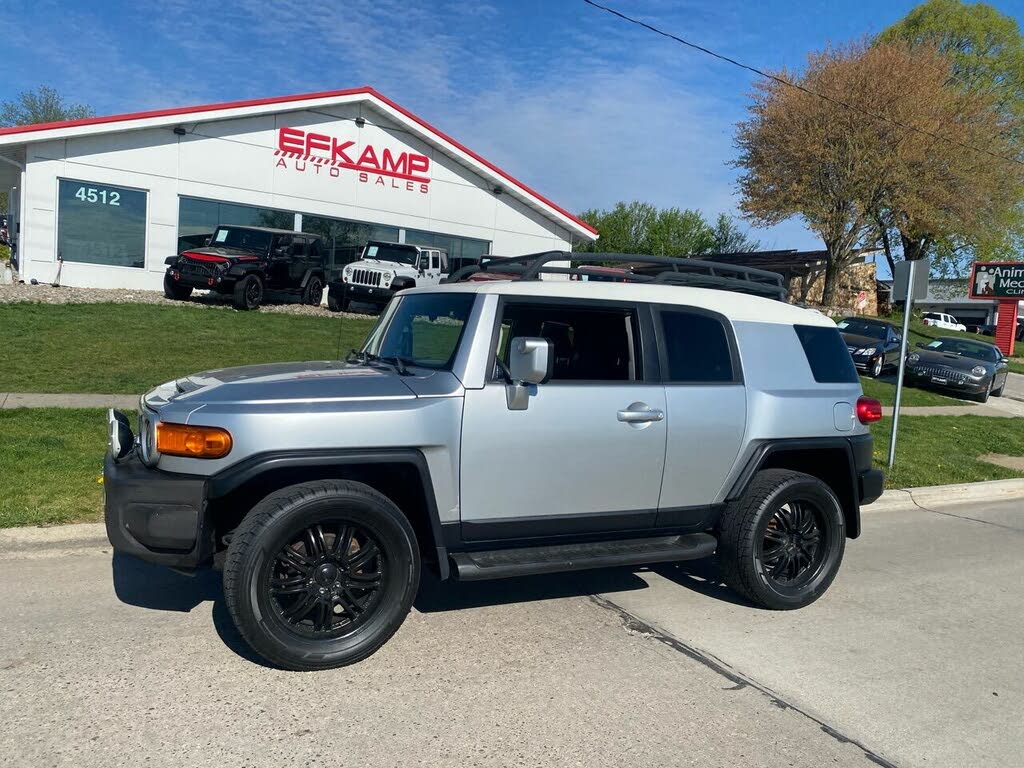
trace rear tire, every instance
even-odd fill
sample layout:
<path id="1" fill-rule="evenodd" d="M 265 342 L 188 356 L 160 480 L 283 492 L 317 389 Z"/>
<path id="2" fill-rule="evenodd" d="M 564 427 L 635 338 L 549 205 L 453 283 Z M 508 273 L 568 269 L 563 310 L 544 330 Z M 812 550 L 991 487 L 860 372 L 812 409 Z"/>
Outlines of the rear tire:
<path id="1" fill-rule="evenodd" d="M 224 590 L 229 613 L 242 636 L 258 654 L 272 664 L 289 670 L 310 671 L 343 666 L 361 661 L 376 651 L 399 629 L 410 609 L 419 585 L 420 559 L 414 531 L 405 516 L 391 501 L 367 485 L 351 481 L 323 480 L 299 484 L 277 491 L 256 504 L 235 531 L 225 559 Z"/>
<path id="2" fill-rule="evenodd" d="M 170 275 L 164 275 L 163 285 L 164 293 L 166 298 L 173 300 L 186 300 L 191 296 L 193 289 L 191 286 L 184 286 L 174 281 Z"/>
<path id="3" fill-rule="evenodd" d="M 302 303 L 314 306 L 319 306 L 322 302 L 324 286 L 322 279 L 318 276 L 313 275 L 308 281 L 302 295 Z"/>
<path id="4" fill-rule="evenodd" d="M 830 488 L 819 479 L 803 473 L 780 469 L 768 469 L 757 473 L 743 497 L 729 504 L 720 521 L 717 558 L 723 578 L 727 585 L 760 607 L 776 610 L 789 610 L 805 607 L 821 597 L 833 581 L 841 564 L 845 547 L 845 523 L 840 503 Z"/>
<path id="5" fill-rule="evenodd" d="M 236 282 L 233 291 L 233 304 L 236 309 L 247 311 L 257 309 L 262 302 L 264 291 L 263 281 L 257 274 L 251 274 Z"/>

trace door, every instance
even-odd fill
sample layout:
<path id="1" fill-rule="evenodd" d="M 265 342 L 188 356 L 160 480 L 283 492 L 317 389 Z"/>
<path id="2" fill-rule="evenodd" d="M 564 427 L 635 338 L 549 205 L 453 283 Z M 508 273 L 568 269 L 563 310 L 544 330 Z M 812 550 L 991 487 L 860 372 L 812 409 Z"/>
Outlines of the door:
<path id="1" fill-rule="evenodd" d="M 746 396 L 734 336 L 728 320 L 722 316 L 702 309 L 663 307 L 659 310 L 656 326 L 662 338 L 662 370 L 665 381 L 668 432 L 665 471 L 661 491 L 658 525 L 693 525 L 699 528 L 708 514 L 707 506 L 717 501 L 742 448 L 746 423 Z"/>
<path id="2" fill-rule="evenodd" d="M 526 410 L 509 410 L 504 380 L 497 375 L 481 389 L 466 391 L 463 422 L 460 499 L 463 537 L 468 540 L 506 539 L 650 527 L 656 516 L 665 453 L 664 386 L 646 380 L 643 355 L 656 351 L 641 348 L 642 321 L 638 307 L 612 303 L 561 300 L 557 303 L 508 299 L 499 306 L 499 324 L 495 334 L 495 356 L 507 365 L 509 344 L 514 337 L 545 337 L 551 342 L 555 359 L 551 380 L 532 388 Z M 643 323 L 650 329 L 649 314 Z"/>
<path id="3" fill-rule="evenodd" d="M 901 334 L 890 328 L 887 332 L 884 349 L 884 360 L 885 364 L 893 364 L 898 365 L 902 341 Z"/>
<path id="4" fill-rule="evenodd" d="M 289 250 L 288 279 L 290 287 L 298 287 L 300 284 L 309 266 L 308 261 L 309 257 L 308 252 L 308 248 L 309 244 L 307 238 L 295 236 Z"/>
<path id="5" fill-rule="evenodd" d="M 269 287 L 282 287 L 287 285 L 289 276 L 289 267 L 291 259 L 290 251 L 291 251 L 292 235 L 280 235 L 275 238 L 271 251 L 269 265 L 267 273 Z"/>

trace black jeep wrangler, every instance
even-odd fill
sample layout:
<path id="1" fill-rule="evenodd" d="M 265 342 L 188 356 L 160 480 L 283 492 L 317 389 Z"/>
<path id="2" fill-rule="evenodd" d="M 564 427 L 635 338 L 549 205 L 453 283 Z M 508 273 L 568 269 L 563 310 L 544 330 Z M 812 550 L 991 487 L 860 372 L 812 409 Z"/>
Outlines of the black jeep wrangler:
<path id="1" fill-rule="evenodd" d="M 164 293 L 167 298 L 181 300 L 187 299 L 195 288 L 233 295 L 233 305 L 239 309 L 249 310 L 257 308 L 262 302 L 266 291 L 278 291 L 301 295 L 303 303 L 319 305 L 322 299 L 325 282 L 324 258 L 319 236 L 306 233 L 266 228 L 220 225 L 203 247 L 186 250 L 165 260 L 168 266 L 164 279 Z"/>

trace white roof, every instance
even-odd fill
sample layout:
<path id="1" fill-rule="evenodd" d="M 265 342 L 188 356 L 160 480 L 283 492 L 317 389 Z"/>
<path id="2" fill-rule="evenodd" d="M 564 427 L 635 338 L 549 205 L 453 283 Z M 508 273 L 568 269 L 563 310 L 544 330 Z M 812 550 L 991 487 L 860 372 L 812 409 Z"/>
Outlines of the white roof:
<path id="1" fill-rule="evenodd" d="M 520 281 L 504 280 L 453 283 L 436 286 L 410 289 L 402 293 L 425 293 L 445 291 L 552 298 L 581 298 L 616 301 L 627 301 L 695 307 L 719 313 L 732 320 L 791 325 L 797 324 L 830 327 L 835 327 L 835 323 L 828 317 L 814 310 L 802 308 L 779 301 L 732 291 L 663 284 L 559 280 L 553 279 Z"/>

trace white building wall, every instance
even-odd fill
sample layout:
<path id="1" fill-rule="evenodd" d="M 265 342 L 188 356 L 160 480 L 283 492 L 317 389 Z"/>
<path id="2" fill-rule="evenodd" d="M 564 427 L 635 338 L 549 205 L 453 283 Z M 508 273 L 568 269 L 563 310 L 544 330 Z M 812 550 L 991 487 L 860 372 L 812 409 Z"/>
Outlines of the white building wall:
<path id="1" fill-rule="evenodd" d="M 57 272 L 57 191 L 60 178 L 147 190 L 147 230 L 145 270 L 65 261 L 60 281 L 66 285 L 160 290 L 165 258 L 177 252 L 178 198 L 186 196 L 436 232 L 491 241 L 491 253 L 509 255 L 572 247 L 570 232 L 517 199 L 518 191 L 493 192 L 493 185 L 364 103 L 184 125 L 187 134 L 178 137 L 169 127 L 80 137 L 28 145 L 22 254 L 23 278 L 51 282 Z M 357 158 L 366 146 L 425 155 L 430 161 L 425 192 L 418 183 L 369 174 L 366 181 L 359 180 L 360 172 L 275 156 L 281 127 L 299 128 L 356 143 L 345 152 Z M 359 115 L 367 121 L 362 128 L 354 123 Z"/>

